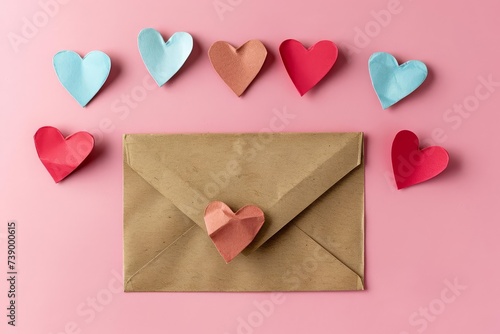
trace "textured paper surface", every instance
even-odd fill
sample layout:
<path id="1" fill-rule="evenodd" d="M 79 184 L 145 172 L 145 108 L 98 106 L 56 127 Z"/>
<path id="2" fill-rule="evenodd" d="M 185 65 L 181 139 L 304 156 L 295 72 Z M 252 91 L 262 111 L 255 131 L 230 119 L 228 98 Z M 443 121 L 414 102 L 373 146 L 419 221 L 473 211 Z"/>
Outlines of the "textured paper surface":
<path id="1" fill-rule="evenodd" d="M 219 201 L 214 201 L 209 204 L 205 210 L 204 218 L 208 234 L 219 252 L 226 263 L 230 262 L 246 247 L 250 244 L 264 223 L 265 219 L 264 214 L 261 209 L 253 205 L 248 205 L 241 208 L 235 212 L 224 203 Z"/>
<path id="2" fill-rule="evenodd" d="M 83 162 L 93 149 L 94 145 L 94 138 L 89 132 L 77 132 L 65 138 L 59 130 L 53 127 L 46 126 L 39 129 L 34 136 L 34 140 L 37 153 L 42 163 L 45 167 L 56 183 L 58 183 L 70 174 Z"/>
<path id="3" fill-rule="evenodd" d="M 150 28 L 146 28 L 141 31 L 138 36 L 138 48 L 144 63 L 147 69 L 157 84 L 161 86 L 171 79 L 181 68 L 191 53 L 193 48 L 193 38 L 188 32 L 175 32 L 166 43 L 160 33 L 154 29 Z"/>
<path id="4" fill-rule="evenodd" d="M 369 60 L 369 71 L 373 86 L 383 108 L 383 110 L 393 105 L 416 90 L 426 79 L 428 72 L 426 65 L 420 61 L 415 60 L 411 60 L 403 64 L 399 65 L 396 59 L 390 54 L 382 52 L 372 54 Z"/>
<path id="5" fill-rule="evenodd" d="M 111 69 L 111 61 L 108 55 L 100 51 L 93 51 L 88 53 L 83 59 L 74 51 L 65 50 L 57 53 L 53 58 L 53 65 L 57 76 L 59 80 L 64 87 L 82 107 L 86 106 L 102 87 L 107 79 Z"/>
<path id="6" fill-rule="evenodd" d="M 449 160 L 449 156 L 447 152 L 444 148 L 437 146 L 433 146 L 422 149 L 419 148 L 419 139 L 413 132 L 406 130 L 399 131 L 394 139 L 391 152 L 393 168 L 396 183 L 399 190 L 428 180 L 442 173 L 447 167 Z"/>
<path id="7" fill-rule="evenodd" d="M 124 135 L 124 291 L 274 291 L 363 290 L 364 252 L 364 192 L 363 141 L 362 133 L 276 133 L 266 135 L 267 139 L 261 150 L 248 155 L 241 151 L 242 146 L 261 141 L 261 134 Z M 219 200 L 235 208 L 250 204 L 256 205 L 266 213 L 266 222 L 248 248 L 228 265 L 223 262 L 207 234 L 203 218 L 204 208 L 212 200 Z M 300 279 L 294 271 L 308 261 L 318 264 L 312 279 Z"/>
<path id="8" fill-rule="evenodd" d="M 338 54 L 338 47 L 331 41 L 326 40 L 320 41 L 307 49 L 297 40 L 289 39 L 282 42 L 279 49 L 282 60 L 286 70 L 299 93 L 302 97 L 306 93 L 322 80 L 325 75 L 329 72 L 337 60 Z"/>
<path id="9" fill-rule="evenodd" d="M 237 49 L 228 43 L 223 41 L 217 41 L 211 46 L 208 52 L 209 58 L 215 70 L 226 84 L 232 89 L 237 96 L 241 96 L 255 78 L 260 71 L 264 63 L 267 56 L 267 51 L 263 43 L 258 40 L 250 40 Z"/>

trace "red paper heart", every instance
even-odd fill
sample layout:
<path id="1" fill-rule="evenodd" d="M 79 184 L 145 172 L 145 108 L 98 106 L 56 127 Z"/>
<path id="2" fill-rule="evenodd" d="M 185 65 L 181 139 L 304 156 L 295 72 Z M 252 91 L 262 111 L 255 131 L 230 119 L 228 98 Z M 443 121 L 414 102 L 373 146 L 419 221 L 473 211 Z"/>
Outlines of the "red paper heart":
<path id="1" fill-rule="evenodd" d="M 255 237 L 261 228 L 264 222 L 264 214 L 261 209 L 256 206 L 250 205 L 244 206 L 235 213 L 224 203 L 219 201 L 210 202 L 205 211 L 204 218 L 208 234 L 222 257 L 228 263 L 249 245 Z"/>
<path id="2" fill-rule="evenodd" d="M 397 188 L 402 189 L 428 180 L 436 176 L 446 169 L 449 161 L 449 156 L 447 152 L 444 148 L 437 146 L 428 147 L 421 150 L 419 148 L 419 139 L 413 132 L 406 130 L 401 130 L 395 137 L 392 146 L 392 162 Z"/>
<path id="3" fill-rule="evenodd" d="M 308 92 L 312 88 L 328 73 L 336 61 L 338 56 L 338 47 L 331 41 L 326 40 L 320 41 L 307 50 L 298 40 L 288 39 L 281 43 L 279 50 L 284 65 L 291 79 L 301 96 Z"/>
<path id="4" fill-rule="evenodd" d="M 89 132 L 78 132 L 65 138 L 57 128 L 47 126 L 39 129 L 34 136 L 35 145 L 39 158 L 56 183 L 60 182 L 77 168 L 91 152 L 94 146 L 94 138 Z"/>

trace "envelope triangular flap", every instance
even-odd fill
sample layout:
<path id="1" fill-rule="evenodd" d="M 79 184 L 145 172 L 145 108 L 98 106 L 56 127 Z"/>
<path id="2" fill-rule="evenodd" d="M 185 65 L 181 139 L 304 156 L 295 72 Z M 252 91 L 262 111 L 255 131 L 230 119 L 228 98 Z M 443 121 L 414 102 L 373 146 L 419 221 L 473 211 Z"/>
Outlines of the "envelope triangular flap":
<path id="1" fill-rule="evenodd" d="M 248 246 L 247 253 L 258 248 L 302 211 L 347 174 L 361 163 L 362 155 L 362 133 L 269 133 L 263 134 L 141 134 L 125 135 L 124 142 L 127 162 L 129 166 L 175 205 L 196 224 L 205 229 L 203 217 L 205 207 L 211 200 L 219 200 L 226 203 L 235 210 L 247 204 L 257 205 L 265 212 L 266 222 L 252 244 Z"/>

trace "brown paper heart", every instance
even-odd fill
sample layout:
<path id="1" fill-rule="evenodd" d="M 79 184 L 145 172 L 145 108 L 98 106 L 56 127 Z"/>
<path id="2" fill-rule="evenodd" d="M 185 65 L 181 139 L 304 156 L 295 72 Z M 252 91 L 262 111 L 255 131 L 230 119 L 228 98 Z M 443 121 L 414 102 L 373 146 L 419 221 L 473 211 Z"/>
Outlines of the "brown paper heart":
<path id="1" fill-rule="evenodd" d="M 222 257 L 227 264 L 252 242 L 264 223 L 264 214 L 261 209 L 253 205 L 244 206 L 235 213 L 224 203 L 219 201 L 210 202 L 205 211 L 204 218 L 208 234 Z"/>
<path id="2" fill-rule="evenodd" d="M 250 40 L 237 49 L 227 42 L 221 41 L 215 42 L 210 48 L 208 52 L 209 58 L 215 70 L 227 85 L 234 91 L 237 96 L 241 96 L 257 75 L 261 69 L 267 56 L 267 51 L 263 43 L 258 40 Z"/>

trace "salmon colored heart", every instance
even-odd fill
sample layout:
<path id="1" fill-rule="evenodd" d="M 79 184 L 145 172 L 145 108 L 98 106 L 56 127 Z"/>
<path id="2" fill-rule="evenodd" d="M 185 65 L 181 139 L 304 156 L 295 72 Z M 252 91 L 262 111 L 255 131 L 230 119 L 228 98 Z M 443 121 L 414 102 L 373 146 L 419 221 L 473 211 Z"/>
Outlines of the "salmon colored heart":
<path id="1" fill-rule="evenodd" d="M 46 126 L 39 129 L 34 136 L 35 145 L 39 158 L 56 183 L 60 182 L 77 168 L 91 152 L 94 146 L 94 138 L 89 132 L 78 132 L 65 138 L 57 128 Z"/>
<path id="2" fill-rule="evenodd" d="M 397 188 L 401 189 L 426 181 L 436 176 L 445 170 L 449 161 L 449 156 L 447 152 L 444 148 L 437 146 L 428 147 L 421 150 L 419 148 L 419 139 L 413 132 L 406 130 L 401 130 L 395 137 L 392 146 L 392 162 Z"/>
<path id="3" fill-rule="evenodd" d="M 326 40 L 320 41 L 307 50 L 298 40 L 288 39 L 281 43 L 279 50 L 284 65 L 291 79 L 301 96 L 308 92 L 312 88 L 330 71 L 337 59 L 338 55 L 338 47 L 331 41 Z"/>
<path id="4" fill-rule="evenodd" d="M 217 41 L 211 46 L 208 52 L 209 58 L 215 70 L 223 80 L 234 92 L 237 96 L 241 96 L 255 78 L 260 71 L 264 63 L 267 56 L 267 51 L 263 43 L 258 40 L 250 40 L 237 49 L 228 43 L 223 41 Z"/>
<path id="5" fill-rule="evenodd" d="M 256 206 L 250 205 L 244 206 L 235 213 L 224 203 L 219 201 L 210 202 L 205 211 L 204 218 L 208 234 L 222 257 L 227 264 L 232 260 L 250 244 L 261 228 L 264 223 L 264 214 L 261 209 Z"/>

